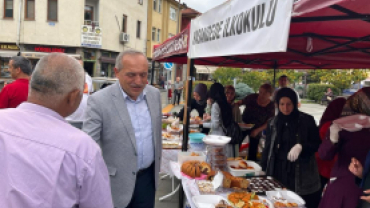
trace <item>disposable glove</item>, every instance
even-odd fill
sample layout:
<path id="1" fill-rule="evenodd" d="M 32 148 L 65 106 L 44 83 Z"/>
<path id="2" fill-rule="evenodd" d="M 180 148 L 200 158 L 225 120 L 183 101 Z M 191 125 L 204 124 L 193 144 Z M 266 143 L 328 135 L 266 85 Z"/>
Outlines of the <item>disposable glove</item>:
<path id="1" fill-rule="evenodd" d="M 334 144 L 338 143 L 339 137 L 339 133 L 338 135 L 339 131 L 343 130 L 336 124 L 334 122 L 330 127 L 330 139 L 333 144 Z"/>
<path id="2" fill-rule="evenodd" d="M 287 159 L 292 162 L 295 162 L 298 158 L 302 150 L 302 146 L 301 144 L 297 144 L 293 146 L 288 154 L 288 155 Z"/>

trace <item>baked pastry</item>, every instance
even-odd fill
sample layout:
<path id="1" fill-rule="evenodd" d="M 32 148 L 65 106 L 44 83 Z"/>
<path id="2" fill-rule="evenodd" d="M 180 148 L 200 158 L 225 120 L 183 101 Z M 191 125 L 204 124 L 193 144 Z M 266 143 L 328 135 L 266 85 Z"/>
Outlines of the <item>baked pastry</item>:
<path id="1" fill-rule="evenodd" d="M 223 187 L 226 188 L 231 188 L 231 179 L 229 178 L 223 178 Z"/>
<path id="2" fill-rule="evenodd" d="M 206 174 L 204 175 L 209 175 L 209 174 L 212 170 L 211 165 L 205 162 L 202 162 L 200 165 L 201 169 L 201 173 Z"/>
<path id="3" fill-rule="evenodd" d="M 192 152 L 190 156 L 199 156 L 199 154 L 194 152 Z"/>
<path id="4" fill-rule="evenodd" d="M 193 178 L 196 178 L 201 176 L 202 172 L 201 170 L 203 169 L 204 171 L 209 168 L 210 168 L 210 165 L 204 162 L 194 161 L 187 161 L 183 163 L 181 167 L 181 171 L 185 174 Z"/>
<path id="5" fill-rule="evenodd" d="M 235 187 L 244 189 L 248 188 L 249 185 L 249 181 L 245 179 L 238 177 L 235 177 L 231 178 L 231 187 Z"/>
<path id="6" fill-rule="evenodd" d="M 240 168 L 247 169 L 248 168 L 248 164 L 244 161 L 243 160 L 239 161 L 239 164 L 238 164 Z"/>
<path id="7" fill-rule="evenodd" d="M 230 186 L 231 187 L 224 187 L 227 188 L 232 188 L 236 187 L 237 188 L 241 188 L 245 189 L 248 188 L 249 184 L 249 181 L 246 179 L 238 177 L 235 177 L 233 176 L 228 172 L 223 171 L 224 178 L 229 179 L 231 181 Z"/>
<path id="8" fill-rule="evenodd" d="M 208 173 L 207 178 L 208 181 L 209 179 L 211 182 L 216 174 L 216 172 L 212 170 Z"/>

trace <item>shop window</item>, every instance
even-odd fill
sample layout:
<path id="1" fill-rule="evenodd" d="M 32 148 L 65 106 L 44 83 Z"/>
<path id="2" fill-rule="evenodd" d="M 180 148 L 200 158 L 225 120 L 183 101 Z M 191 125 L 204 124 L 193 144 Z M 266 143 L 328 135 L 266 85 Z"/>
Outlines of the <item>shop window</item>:
<path id="1" fill-rule="evenodd" d="M 101 66 L 101 76 L 106 77 L 107 77 L 110 69 L 110 64 L 106 63 L 102 63 Z"/>
<path id="2" fill-rule="evenodd" d="M 35 20 L 35 0 L 25 0 L 25 19 L 28 20 Z"/>
<path id="3" fill-rule="evenodd" d="M 94 50 L 85 49 L 84 52 L 84 60 L 96 60 L 96 54 Z"/>
<path id="4" fill-rule="evenodd" d="M 4 18 L 13 18 L 14 5 L 14 1 L 12 0 L 4 0 Z"/>
<path id="5" fill-rule="evenodd" d="M 0 76 L 3 78 L 10 78 L 11 76 L 9 71 L 8 70 L 9 66 L 8 65 L 10 58 L 4 58 L 0 57 L 0 72 L 1 72 Z"/>
<path id="6" fill-rule="evenodd" d="M 105 51 L 103 51 L 101 52 L 103 57 L 110 57 L 110 53 Z"/>
<path id="7" fill-rule="evenodd" d="M 58 8 L 58 1 L 56 0 L 48 0 L 47 13 L 47 20 L 50 21 L 57 21 L 57 20 L 58 14 L 57 16 Z"/>

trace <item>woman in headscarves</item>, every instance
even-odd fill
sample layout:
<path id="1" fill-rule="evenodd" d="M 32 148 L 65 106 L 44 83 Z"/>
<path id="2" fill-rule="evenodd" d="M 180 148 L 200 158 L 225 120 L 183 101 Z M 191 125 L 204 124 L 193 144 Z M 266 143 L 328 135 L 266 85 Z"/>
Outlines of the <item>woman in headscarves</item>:
<path id="1" fill-rule="evenodd" d="M 211 119 L 209 123 L 203 123 L 203 128 L 210 128 L 210 135 L 216 135 L 225 136 L 226 134 L 225 130 L 228 126 L 232 124 L 233 120 L 231 106 L 228 104 L 224 88 L 220 83 L 216 83 L 211 86 L 209 93 L 209 97 L 212 103 L 211 112 Z M 238 155 L 238 145 L 227 144 L 227 151 L 228 157 L 234 157 L 234 153 Z"/>
<path id="2" fill-rule="evenodd" d="M 279 111 L 277 116 L 270 120 L 267 126 L 265 147 L 263 151 L 261 165 L 263 170 L 267 175 L 272 176 L 282 183 L 285 187 L 299 194 L 306 202 L 306 208 L 317 208 L 320 198 L 320 179 L 314 154 L 317 150 L 320 144 L 319 132 L 313 117 L 298 110 L 298 99 L 295 91 L 289 88 L 281 88 L 275 97 L 275 101 Z"/>
<path id="3" fill-rule="evenodd" d="M 342 112 L 342 118 L 335 120 L 330 127 L 325 139 L 321 145 L 318 152 L 321 159 L 328 160 L 333 159 L 336 154 L 338 154 L 338 158 L 331 172 L 331 177 L 324 194 L 319 207 L 322 208 L 339 208 L 356 207 L 362 194 L 362 189 L 355 184 L 355 177 L 348 168 L 352 158 L 356 158 L 361 164 L 364 164 L 367 154 L 370 149 L 370 139 L 369 134 L 370 128 L 370 123 L 369 119 L 370 113 L 370 86 L 359 90 L 347 100 Z"/>
<path id="4" fill-rule="evenodd" d="M 205 111 L 205 109 L 207 105 L 207 87 L 205 84 L 201 83 L 200 83 L 195 86 L 193 94 L 193 98 L 191 101 L 190 109 L 189 114 L 190 116 L 190 112 L 195 109 L 198 113 L 200 118 L 203 118 L 203 115 Z M 184 107 L 183 109 L 181 109 L 178 115 L 178 117 L 181 119 L 179 120 L 183 120 L 184 111 Z"/>

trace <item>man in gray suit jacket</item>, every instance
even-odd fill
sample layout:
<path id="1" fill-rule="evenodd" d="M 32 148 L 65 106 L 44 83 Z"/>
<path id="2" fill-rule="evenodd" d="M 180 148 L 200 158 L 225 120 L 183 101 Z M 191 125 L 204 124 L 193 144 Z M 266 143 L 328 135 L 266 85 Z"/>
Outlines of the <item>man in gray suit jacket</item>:
<path id="1" fill-rule="evenodd" d="M 114 69 L 118 82 L 108 87 L 97 92 L 89 97 L 86 113 L 86 119 L 83 125 L 83 130 L 93 138 L 101 147 L 104 159 L 107 165 L 110 176 L 112 194 L 115 207 L 120 208 L 128 207 L 139 208 L 147 208 L 154 207 L 155 193 L 158 183 L 158 178 L 161 156 L 162 147 L 161 132 L 161 125 L 162 111 L 159 90 L 151 86 L 147 85 L 148 63 L 146 58 L 143 53 L 132 50 L 121 52 L 116 60 L 116 64 Z"/>

